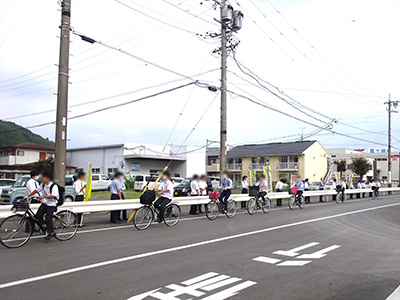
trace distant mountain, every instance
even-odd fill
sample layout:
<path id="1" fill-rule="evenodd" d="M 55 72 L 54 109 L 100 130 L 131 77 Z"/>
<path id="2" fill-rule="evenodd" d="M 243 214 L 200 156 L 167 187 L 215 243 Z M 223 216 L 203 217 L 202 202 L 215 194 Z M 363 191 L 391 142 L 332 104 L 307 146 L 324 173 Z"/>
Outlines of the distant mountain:
<path id="1" fill-rule="evenodd" d="M 44 138 L 41 136 L 33 133 L 29 130 L 21 126 L 11 122 L 0 120 L 0 146 L 6 146 L 25 143 L 32 143 L 49 146 L 54 146 L 54 142 L 49 140 L 48 138 Z"/>

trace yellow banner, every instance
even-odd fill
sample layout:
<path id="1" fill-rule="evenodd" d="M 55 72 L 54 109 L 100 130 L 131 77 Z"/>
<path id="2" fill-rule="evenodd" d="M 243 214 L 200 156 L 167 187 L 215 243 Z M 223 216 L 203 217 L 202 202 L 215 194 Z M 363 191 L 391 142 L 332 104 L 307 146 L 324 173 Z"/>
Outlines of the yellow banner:
<path id="1" fill-rule="evenodd" d="M 264 166 L 263 169 L 264 175 L 266 176 L 268 192 L 271 193 L 273 191 L 272 184 L 272 179 L 271 166 Z"/>
<path id="2" fill-rule="evenodd" d="M 92 186 L 92 166 L 90 163 L 89 165 L 87 177 L 87 181 L 85 191 L 85 197 L 84 201 L 86 202 L 90 200 L 91 196 Z"/>

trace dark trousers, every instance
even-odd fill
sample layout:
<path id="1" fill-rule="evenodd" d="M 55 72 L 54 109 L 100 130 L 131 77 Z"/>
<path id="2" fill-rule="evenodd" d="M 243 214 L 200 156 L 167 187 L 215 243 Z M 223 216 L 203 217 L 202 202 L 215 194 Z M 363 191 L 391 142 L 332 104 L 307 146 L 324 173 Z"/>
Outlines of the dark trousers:
<path id="1" fill-rule="evenodd" d="M 310 196 L 306 196 L 305 199 L 305 203 L 311 203 L 310 200 Z M 310 189 L 305 189 L 305 191 L 308 191 Z"/>
<path id="2" fill-rule="evenodd" d="M 84 200 L 84 196 L 82 195 L 77 195 L 75 198 L 75 202 L 82 202 Z M 82 213 L 78 213 L 78 224 L 81 224 L 83 214 Z"/>
<path id="3" fill-rule="evenodd" d="M 246 208 L 246 201 L 242 201 L 241 204 L 241 208 L 244 209 Z M 248 189 L 244 188 L 243 187 L 241 193 L 244 194 L 248 194 Z"/>
<path id="4" fill-rule="evenodd" d="M 261 198 L 264 203 L 266 201 L 265 197 L 267 194 L 267 192 L 263 191 L 258 193 L 258 197 L 262 197 Z"/>
<path id="5" fill-rule="evenodd" d="M 277 207 L 278 206 L 282 206 L 282 199 L 277 199 L 276 202 Z M 279 189 L 277 189 L 276 192 L 283 192 L 283 190 Z"/>
<path id="6" fill-rule="evenodd" d="M 197 214 L 198 210 L 201 211 L 201 205 L 191 205 L 190 210 L 190 212 L 188 213 L 193 214 Z M 195 194 L 191 194 L 192 197 L 196 197 L 199 195 Z"/>
<path id="7" fill-rule="evenodd" d="M 113 223 L 120 222 L 121 220 L 121 210 L 115 210 L 110 212 L 110 222 Z M 111 194 L 111 200 L 120 200 L 119 195 L 117 194 Z M 127 220 L 127 212 L 126 210 L 122 210 L 122 218 L 123 220 Z M 125 199 L 123 193 L 121 193 L 122 199 Z"/>
<path id="8" fill-rule="evenodd" d="M 361 198 L 361 194 L 359 193 L 357 193 L 356 196 L 357 199 Z"/>
<path id="9" fill-rule="evenodd" d="M 303 193 L 303 191 L 297 191 L 296 196 L 295 197 L 297 201 L 300 201 L 300 199 Z"/>
<path id="10" fill-rule="evenodd" d="M 155 201 L 154 206 L 155 208 L 159 210 L 158 220 L 163 220 L 165 212 L 166 206 L 173 200 L 162 196 Z"/>
<path id="11" fill-rule="evenodd" d="M 219 197 L 219 201 L 223 204 L 224 210 L 227 210 L 227 202 L 231 194 L 231 190 L 229 189 L 225 190 L 223 190 L 220 195 Z"/>
<path id="12" fill-rule="evenodd" d="M 320 202 L 323 202 L 323 196 L 321 195 L 319 199 Z M 319 190 L 325 190 L 323 188 L 321 189 L 321 187 Z"/>
<path id="13" fill-rule="evenodd" d="M 42 203 L 39 208 L 36 214 L 37 220 L 38 218 L 39 223 L 43 224 L 43 217 L 45 214 L 45 219 L 44 223 L 47 225 L 46 229 L 49 234 L 54 232 L 53 222 L 52 220 L 53 214 L 57 211 L 57 207 L 53 206 L 46 206 L 48 205 Z"/>

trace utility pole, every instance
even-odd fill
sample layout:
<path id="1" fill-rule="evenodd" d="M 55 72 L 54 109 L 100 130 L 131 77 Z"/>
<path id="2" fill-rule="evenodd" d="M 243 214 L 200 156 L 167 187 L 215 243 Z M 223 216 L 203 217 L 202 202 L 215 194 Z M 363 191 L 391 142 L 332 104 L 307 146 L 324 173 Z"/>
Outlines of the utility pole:
<path id="1" fill-rule="evenodd" d="M 393 110 L 399 105 L 400 101 L 391 101 L 390 95 L 389 93 L 389 97 L 388 102 L 383 103 L 388 105 L 387 112 L 388 110 L 388 187 L 392 187 L 392 160 L 391 141 L 391 113 L 396 113 L 397 111 Z M 400 183 L 400 179 L 399 177 L 399 181 Z"/>
<path id="2" fill-rule="evenodd" d="M 57 183 L 62 186 L 65 186 L 66 156 L 67 126 L 68 93 L 69 71 L 69 55 L 70 33 L 71 2 L 71 0 L 64 0 L 60 3 L 62 10 L 61 16 L 60 37 L 59 68 L 58 79 L 57 104 L 56 128 L 55 147 L 54 176 Z"/>
<path id="3" fill-rule="evenodd" d="M 223 19 L 223 11 L 226 5 L 226 0 L 221 0 L 221 19 L 220 17 L 221 24 L 221 102 L 220 125 L 220 178 L 222 178 L 222 174 L 226 167 L 226 150 L 227 128 L 227 104 L 226 100 L 227 78 L 227 50 L 226 48 L 227 44 L 226 29 L 226 25 Z"/>

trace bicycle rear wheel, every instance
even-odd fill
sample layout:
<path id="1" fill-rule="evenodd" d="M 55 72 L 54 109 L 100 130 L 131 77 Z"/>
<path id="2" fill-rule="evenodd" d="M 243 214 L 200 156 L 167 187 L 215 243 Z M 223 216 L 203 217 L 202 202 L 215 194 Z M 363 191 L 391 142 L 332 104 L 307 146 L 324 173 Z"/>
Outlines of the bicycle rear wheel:
<path id="1" fill-rule="evenodd" d="M 337 193 L 336 198 L 336 203 L 339 204 L 341 200 L 341 198 L 340 200 L 341 194 L 339 193 Z"/>
<path id="2" fill-rule="evenodd" d="M 288 201 L 288 205 L 291 211 L 292 210 L 295 208 L 295 199 L 294 195 L 291 195 Z"/>
<path id="3" fill-rule="evenodd" d="M 271 210 L 271 202 L 269 198 L 266 198 L 265 203 L 262 203 L 262 209 L 265 214 L 268 214 Z"/>
<path id="4" fill-rule="evenodd" d="M 214 220 L 218 217 L 219 213 L 219 207 L 217 202 L 215 201 L 217 200 L 211 200 L 206 206 L 206 215 L 209 220 Z"/>
<path id="5" fill-rule="evenodd" d="M 167 226 L 171 227 L 176 225 L 179 221 L 181 216 L 181 210 L 179 206 L 175 204 L 171 204 L 167 206 L 164 215 L 164 222 Z"/>
<path id="6" fill-rule="evenodd" d="M 154 218 L 154 213 L 150 206 L 143 206 L 136 211 L 133 218 L 133 223 L 135 227 L 139 230 L 144 230 L 148 228 L 151 224 Z"/>
<path id="7" fill-rule="evenodd" d="M 54 231 L 56 234 L 56 239 L 61 241 L 65 241 L 70 239 L 74 237 L 76 234 L 78 230 L 78 225 L 79 227 L 77 215 L 71 211 L 67 210 L 62 210 L 54 215 L 53 218 Z"/>
<path id="8" fill-rule="evenodd" d="M 236 214 L 236 201 L 230 199 L 229 201 L 228 199 L 227 207 L 227 211 L 226 216 L 229 218 L 233 218 Z"/>
<path id="9" fill-rule="evenodd" d="M 33 230 L 33 226 L 31 220 L 24 215 L 18 214 L 7 217 L 1 222 L 0 227 L 0 243 L 4 246 L 8 248 L 17 248 L 23 246 L 30 238 L 32 234 Z"/>
<path id="10" fill-rule="evenodd" d="M 247 201 L 247 211 L 250 215 L 254 215 L 257 211 L 257 202 L 256 204 L 257 200 L 254 198 L 252 198 Z"/>

